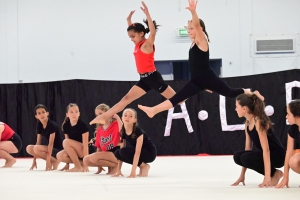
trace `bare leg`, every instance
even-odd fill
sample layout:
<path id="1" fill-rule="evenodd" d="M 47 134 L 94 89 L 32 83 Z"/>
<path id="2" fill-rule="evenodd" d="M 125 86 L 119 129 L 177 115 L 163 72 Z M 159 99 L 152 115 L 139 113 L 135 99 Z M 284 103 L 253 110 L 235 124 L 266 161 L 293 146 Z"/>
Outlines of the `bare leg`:
<path id="1" fill-rule="evenodd" d="M 143 163 L 139 166 L 141 171 L 142 172 L 141 177 L 147 177 L 148 175 L 148 173 L 150 169 L 150 165 L 146 164 L 147 163 Z"/>
<path id="2" fill-rule="evenodd" d="M 63 146 L 65 151 L 68 155 L 71 160 L 74 163 L 75 167 L 71 169 L 67 171 L 69 172 L 83 172 L 83 167 L 82 167 L 80 162 L 78 158 L 79 157 L 83 157 L 83 144 L 74 140 L 69 139 L 65 139 L 63 142 Z"/>
<path id="3" fill-rule="evenodd" d="M 35 156 L 38 157 L 42 158 L 44 160 L 48 159 L 47 158 L 48 146 L 42 145 L 35 145 L 33 149 L 34 151 Z M 57 170 L 58 164 L 59 166 L 60 161 L 59 161 L 55 158 L 51 156 L 50 161 L 52 165 L 52 170 Z"/>
<path id="4" fill-rule="evenodd" d="M 137 176 L 142 177 L 142 174 L 143 172 L 141 167 L 138 168 L 140 168 L 139 173 L 138 175 L 137 173 Z"/>
<path id="5" fill-rule="evenodd" d="M 0 157 L 5 159 L 5 165 L 2 167 L 9 168 L 7 167 L 11 167 L 15 164 L 16 160 L 15 158 L 10 155 L 10 153 L 17 153 L 18 151 L 18 150 L 15 146 L 11 141 L 0 141 Z"/>
<path id="6" fill-rule="evenodd" d="M 108 175 L 115 174 L 117 171 L 117 162 L 118 162 L 116 158 L 112 152 L 97 152 L 90 155 L 90 160 L 94 165 L 101 166 L 107 166 L 108 168 Z"/>
<path id="7" fill-rule="evenodd" d="M 272 178 L 271 179 L 271 184 L 272 186 L 276 186 L 281 178 L 283 177 L 283 172 L 279 170 L 276 170 L 276 171 Z"/>
<path id="8" fill-rule="evenodd" d="M 34 149 L 33 151 L 35 145 L 28 145 L 26 148 L 27 153 L 35 157 L 36 157 L 38 156 L 34 153 Z"/>
<path id="9" fill-rule="evenodd" d="M 69 170 L 70 165 L 69 164 L 69 163 L 73 163 L 69 156 L 65 150 L 60 150 L 62 151 L 58 152 L 56 156 L 59 161 L 62 162 L 66 163 L 66 165 L 61 169 L 58 171 L 65 171 Z"/>
<path id="10" fill-rule="evenodd" d="M 98 167 L 98 165 L 96 165 L 90 161 L 90 158 L 92 154 L 90 155 L 88 155 L 83 158 L 83 165 L 93 167 Z"/>
<path id="11" fill-rule="evenodd" d="M 69 163 L 73 163 L 69 156 L 65 150 L 60 150 L 62 151 L 58 152 L 56 156 L 57 156 L 57 158 L 60 162 Z"/>
<path id="12" fill-rule="evenodd" d="M 165 101 L 153 107 L 149 107 L 140 105 L 138 105 L 138 109 L 139 108 L 145 112 L 150 118 L 154 117 L 155 115 L 163 111 L 168 110 L 173 107 L 172 103 L 168 100 Z"/>
<path id="13" fill-rule="evenodd" d="M 90 122 L 90 124 L 100 123 L 104 124 L 106 119 L 121 111 L 129 104 L 133 101 L 139 98 L 145 94 L 146 93 L 144 90 L 137 86 L 133 86 L 130 90 L 119 102 L 106 112 L 101 115 L 97 116 L 95 119 Z"/>
<path id="14" fill-rule="evenodd" d="M 15 158 L 11 156 L 8 152 L 4 150 L 0 150 L 0 157 L 4 159 L 5 159 L 5 163 L 3 167 L 2 165 L 3 168 L 7 168 L 11 167 L 15 164 L 16 160 Z"/>
<path id="15" fill-rule="evenodd" d="M 289 163 L 290 168 L 295 172 L 299 174 L 300 174 L 300 153 L 297 153 L 295 154 L 290 158 Z"/>
<path id="16" fill-rule="evenodd" d="M 163 96 L 167 99 L 169 99 L 175 95 L 176 93 L 169 85 L 164 92 L 160 94 Z"/>

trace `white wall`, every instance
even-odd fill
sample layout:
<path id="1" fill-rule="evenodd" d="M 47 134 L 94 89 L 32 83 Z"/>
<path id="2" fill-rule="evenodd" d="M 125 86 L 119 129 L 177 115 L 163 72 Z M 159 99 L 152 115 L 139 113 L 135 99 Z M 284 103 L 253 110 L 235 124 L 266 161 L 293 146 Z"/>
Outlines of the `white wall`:
<path id="1" fill-rule="evenodd" d="M 136 72 L 133 54 L 133 44 L 127 36 L 126 27 L 126 17 L 131 9 L 135 9 L 136 13 L 133 17 L 133 21 L 141 22 L 144 16 L 139 7 L 141 0 L 53 0 L 0 0 L 0 83 L 33 82 L 39 82 L 72 79 L 121 80 L 137 80 L 138 76 Z M 300 68 L 299 47 L 297 55 L 287 58 L 277 57 L 269 58 L 251 56 L 251 36 L 264 34 L 275 35 L 300 33 L 300 0 L 203 0 L 198 2 L 198 15 L 205 21 L 211 41 L 210 48 L 210 58 L 223 58 L 222 77 L 248 75 L 296 68 Z M 156 38 L 156 60 L 177 60 L 188 59 L 189 40 L 175 40 L 174 30 L 185 25 L 187 20 L 191 18 L 190 13 L 186 10 L 187 0 L 148 0 L 147 3 L 152 16 L 161 26 Z"/>

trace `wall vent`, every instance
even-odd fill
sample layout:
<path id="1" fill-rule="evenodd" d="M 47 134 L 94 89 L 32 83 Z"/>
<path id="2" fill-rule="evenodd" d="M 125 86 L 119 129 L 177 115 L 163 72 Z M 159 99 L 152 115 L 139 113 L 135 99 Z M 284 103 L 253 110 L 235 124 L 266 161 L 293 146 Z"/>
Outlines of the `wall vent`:
<path id="1" fill-rule="evenodd" d="M 293 38 L 290 38 L 286 39 L 256 39 L 255 42 L 256 47 L 255 49 L 255 53 L 259 54 L 260 53 L 291 53 L 295 52 L 295 42 Z"/>

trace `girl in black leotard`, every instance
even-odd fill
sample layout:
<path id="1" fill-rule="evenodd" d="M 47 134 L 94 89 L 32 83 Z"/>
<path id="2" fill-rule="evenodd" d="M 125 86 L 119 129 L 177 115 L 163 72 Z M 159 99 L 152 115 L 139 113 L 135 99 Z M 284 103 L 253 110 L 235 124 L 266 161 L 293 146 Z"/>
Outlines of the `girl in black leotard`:
<path id="1" fill-rule="evenodd" d="M 237 97 L 236 102 L 236 111 L 239 117 L 246 117 L 245 129 L 246 139 L 245 146 L 245 150 L 241 151 L 235 152 L 233 157 L 236 164 L 242 166 L 242 170 L 240 176 L 236 182 L 231 185 L 236 186 L 241 182 L 244 184 L 245 177 L 245 173 L 247 168 L 254 170 L 260 174 L 264 175 L 263 183 L 259 185 L 261 187 L 276 186 L 283 174 L 282 171 L 275 169 L 280 168 L 284 165 L 285 154 L 285 150 L 281 143 L 273 132 L 272 127 L 272 123 L 269 118 L 266 114 L 264 110 L 265 107 L 263 102 L 255 93 L 251 95 L 247 94 L 242 94 Z M 257 150 L 252 150 L 253 144 Z"/>
<path id="2" fill-rule="evenodd" d="M 139 108 L 143 110 L 151 118 L 158 113 L 162 111 L 167 110 L 171 108 L 190 97 L 193 96 L 206 89 L 212 91 L 216 92 L 224 96 L 233 98 L 243 93 L 252 93 L 239 87 L 238 89 L 231 88 L 216 75 L 209 65 L 209 60 L 208 35 L 205 28 L 204 22 L 198 18 L 196 11 L 196 0 L 190 0 L 187 9 L 191 11 L 192 15 L 192 21 L 188 21 L 188 31 L 189 35 L 193 42 L 189 51 L 189 65 L 190 69 L 191 79 L 180 91 L 171 98 L 156 106 L 151 108 L 149 107 L 139 105 Z"/>
<path id="3" fill-rule="evenodd" d="M 295 173 L 300 174 L 300 155 L 299 151 L 295 150 L 294 151 L 295 144 L 299 138 L 300 134 L 300 99 L 299 99 L 291 101 L 287 107 L 287 113 L 286 117 L 290 125 L 289 130 L 288 128 L 287 144 L 285 160 L 284 167 L 284 173 L 283 178 L 280 183 L 275 187 L 280 188 L 286 187 L 289 188 L 289 169 L 291 168 Z"/>
<path id="4" fill-rule="evenodd" d="M 62 125 L 62 130 L 65 136 L 63 143 L 64 149 L 57 153 L 57 159 L 62 162 L 66 162 L 66 166 L 60 171 L 75 172 L 87 172 L 89 171 L 88 167 L 82 163 L 83 157 L 95 152 L 94 146 L 88 146 L 89 133 L 89 129 L 86 123 L 80 118 L 80 114 L 78 105 L 74 103 L 70 103 L 67 107 L 66 113 L 66 117 Z M 69 163 L 74 163 L 74 168 L 69 169 Z"/>
<path id="5" fill-rule="evenodd" d="M 49 115 L 48 109 L 43 104 L 39 104 L 35 107 L 34 111 L 37 122 L 36 131 L 37 135 L 36 144 L 34 145 L 28 145 L 26 148 L 27 153 L 33 156 L 33 162 L 30 171 L 37 167 L 36 158 L 41 158 L 46 161 L 46 171 L 56 170 L 60 162 L 57 158 L 56 155 L 59 151 L 63 149 L 62 143 L 62 139 L 60 129 L 56 122 L 53 121 L 48 117 Z"/>

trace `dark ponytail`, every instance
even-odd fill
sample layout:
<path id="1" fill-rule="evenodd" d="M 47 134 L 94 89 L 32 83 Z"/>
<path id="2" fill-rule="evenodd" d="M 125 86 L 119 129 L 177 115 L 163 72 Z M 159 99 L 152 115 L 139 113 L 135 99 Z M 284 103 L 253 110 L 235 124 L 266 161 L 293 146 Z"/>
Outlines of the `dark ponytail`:
<path id="1" fill-rule="evenodd" d="M 208 41 L 209 42 L 210 42 L 208 34 L 206 30 L 206 28 L 203 20 L 199 19 L 200 23 L 200 27 L 201 26 L 203 31 L 207 37 Z"/>
<path id="2" fill-rule="evenodd" d="M 150 32 L 148 21 L 149 20 L 145 19 L 143 21 L 147 26 L 147 28 L 145 30 L 145 34 Z M 158 26 L 159 26 L 161 25 L 157 25 L 156 21 L 154 20 L 153 19 L 153 23 L 156 31 L 157 29 L 158 31 Z"/>
<path id="3" fill-rule="evenodd" d="M 265 110 L 265 105 L 263 101 L 255 94 L 240 94 L 236 99 L 241 106 L 245 106 L 248 107 L 249 111 L 249 114 L 253 114 L 255 118 L 258 118 L 260 125 L 260 129 L 263 131 L 268 131 L 272 126 L 273 125 L 269 117 L 266 115 Z"/>
<path id="4" fill-rule="evenodd" d="M 138 33 L 143 32 L 144 34 L 145 35 L 150 32 L 149 25 L 148 26 L 148 21 L 149 20 L 145 19 L 143 21 L 147 26 L 147 28 L 145 28 L 145 26 L 143 24 L 139 23 L 134 23 L 130 25 L 127 29 L 127 31 L 133 30 L 133 31 Z M 156 30 L 159 28 L 157 27 L 161 25 L 157 25 L 155 20 L 153 20 L 153 23 Z"/>

